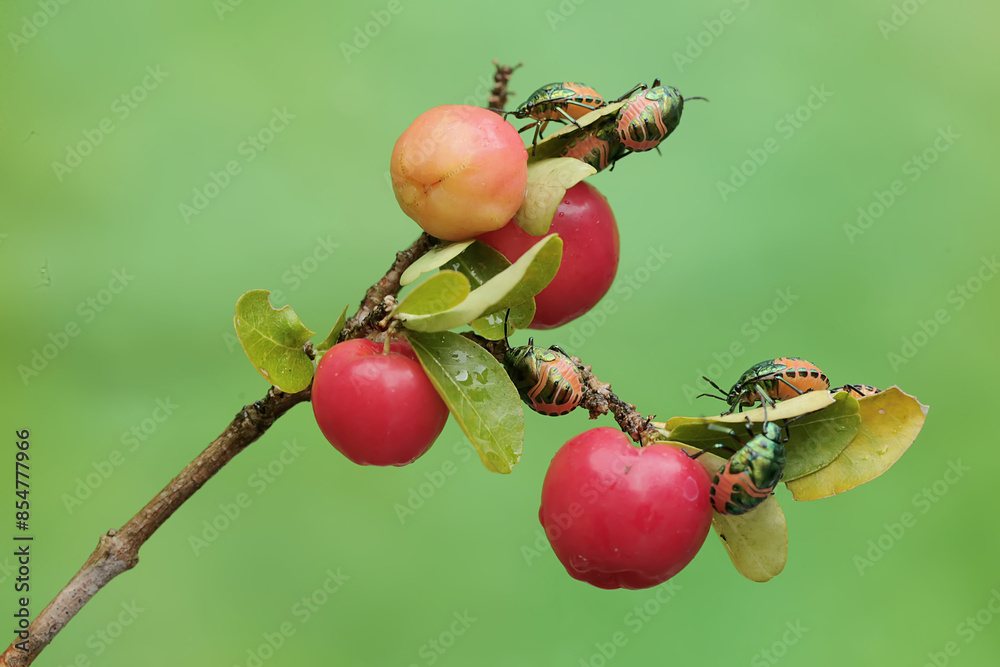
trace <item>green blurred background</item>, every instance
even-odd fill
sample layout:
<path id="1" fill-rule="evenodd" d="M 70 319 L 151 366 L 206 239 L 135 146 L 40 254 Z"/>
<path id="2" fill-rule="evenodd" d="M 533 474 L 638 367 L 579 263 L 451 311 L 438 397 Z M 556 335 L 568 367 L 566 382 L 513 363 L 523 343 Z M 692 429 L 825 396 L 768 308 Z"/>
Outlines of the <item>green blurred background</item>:
<path id="1" fill-rule="evenodd" d="M 571 579 L 539 540 L 538 503 L 546 465 L 562 441 L 594 425 L 580 411 L 558 420 L 529 413 L 523 461 L 510 477 L 486 473 L 452 422 L 429 454 L 405 469 L 356 468 L 324 442 L 308 406 L 299 406 L 199 492 L 143 548 L 139 567 L 110 583 L 61 633 L 35 664 L 168 665 L 380 665 L 915 664 L 995 665 L 1000 625 L 987 606 L 1000 589 L 992 448 L 997 362 L 997 188 L 996 2 L 674 3 L 512 2 L 489 6 L 458 2 L 262 2 L 96 3 L 16 0 L 1 5 L 0 264 L 4 282 L 3 427 L 31 430 L 33 523 L 32 612 L 40 611 L 86 559 L 102 532 L 121 525 L 224 428 L 240 407 L 268 388 L 234 341 L 233 303 L 248 288 L 279 289 L 310 328 L 325 332 L 345 303 L 353 304 L 419 231 L 395 204 L 386 176 L 395 137 L 421 112 L 440 103 L 484 102 L 495 59 L 526 64 L 513 76 L 514 106 L 543 83 L 580 79 L 612 97 L 654 77 L 712 101 L 692 103 L 662 153 L 636 155 L 590 180 L 613 205 L 623 236 L 618 280 L 601 307 L 618 306 L 612 319 L 592 315 L 537 339 L 578 353 L 626 399 L 663 418 L 719 409 L 710 399 L 689 400 L 696 378 L 707 373 L 726 385 L 759 359 L 795 354 L 817 362 L 836 383 L 898 384 L 932 408 L 917 443 L 888 474 L 839 498 L 800 504 L 779 488 L 791 535 L 786 571 L 769 584 L 752 584 L 736 574 L 715 535 L 667 591 L 601 591 Z M 69 324 L 80 330 L 35 377 L 17 371 Z M 12 557 L 0 569 L 5 610 L 13 609 Z M 284 625 L 294 631 L 275 652 L 266 643 Z M 396 513 L 412 494 L 423 503 L 411 517 Z M 661 246 L 671 259 L 650 272 L 646 263 Z M 250 500 L 235 519 L 224 518 L 241 493 Z M 332 571 L 342 582 L 334 594 L 321 592 Z M 0 490 L 5 508 L 13 493 L 9 471 Z M 900 532 L 892 527 L 908 511 L 916 523 Z M 782 293 L 792 305 L 772 311 Z"/>

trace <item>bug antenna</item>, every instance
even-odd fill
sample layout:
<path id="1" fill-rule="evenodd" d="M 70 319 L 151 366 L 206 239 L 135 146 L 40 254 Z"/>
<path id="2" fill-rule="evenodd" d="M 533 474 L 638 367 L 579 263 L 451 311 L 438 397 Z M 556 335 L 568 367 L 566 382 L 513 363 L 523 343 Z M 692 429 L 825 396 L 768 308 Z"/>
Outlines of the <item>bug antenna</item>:
<path id="1" fill-rule="evenodd" d="M 705 376 L 702 376 L 704 380 L 705 380 L 710 384 L 724 396 L 728 396 L 728 393 L 725 391 L 710 379 Z M 710 394 L 701 394 L 704 395 L 712 395 Z"/>
<path id="2" fill-rule="evenodd" d="M 709 100 L 708 98 L 701 96 L 691 96 L 693 97 L 689 97 L 683 98 L 683 101 L 686 102 L 694 100 L 702 100 L 708 102 Z"/>

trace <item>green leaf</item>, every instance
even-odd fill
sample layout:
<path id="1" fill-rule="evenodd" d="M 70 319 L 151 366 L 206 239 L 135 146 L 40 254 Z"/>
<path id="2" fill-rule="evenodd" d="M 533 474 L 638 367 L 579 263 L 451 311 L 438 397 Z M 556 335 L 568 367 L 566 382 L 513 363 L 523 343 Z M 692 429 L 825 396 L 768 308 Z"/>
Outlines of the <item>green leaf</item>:
<path id="1" fill-rule="evenodd" d="M 558 270 L 562 252 L 562 242 L 558 235 L 552 234 L 543 238 L 507 269 L 487 281 L 459 304 L 443 312 L 431 313 L 417 312 L 401 303 L 394 314 L 408 329 L 427 332 L 442 331 L 465 325 L 484 315 L 498 312 L 522 303 L 542 290 L 552 279 Z"/>
<path id="2" fill-rule="evenodd" d="M 568 124 L 557 132 L 538 142 L 533 151 L 530 147 L 528 164 L 550 158 L 563 157 L 567 146 L 581 134 L 587 131 L 588 126 L 598 123 L 614 123 L 618 111 L 625 105 L 625 101 L 620 101 L 597 109 L 590 112 L 577 120 L 578 125 Z"/>
<path id="3" fill-rule="evenodd" d="M 484 243 L 476 242 L 446 265 L 450 269 L 460 272 L 467 277 L 474 288 L 477 288 L 512 265 L 504 255 Z M 470 324 L 474 331 L 490 340 L 499 340 L 505 337 L 503 324 L 506 314 L 506 309 L 474 319 Z M 534 298 L 530 298 L 511 308 L 509 322 L 515 330 L 527 327 L 532 321 L 535 311 Z"/>
<path id="4" fill-rule="evenodd" d="M 469 296 L 471 287 L 469 280 L 461 273 L 454 271 L 441 271 L 416 287 L 399 303 L 396 313 L 407 313 L 413 316 L 427 316 L 447 312 L 463 302 Z"/>
<path id="5" fill-rule="evenodd" d="M 474 240 L 453 243 L 447 243 L 434 247 L 411 264 L 403 273 L 400 278 L 400 286 L 406 286 L 415 281 L 420 275 L 427 273 L 447 264 L 450 260 L 464 251 Z"/>
<path id="6" fill-rule="evenodd" d="M 787 560 L 788 538 L 785 517 L 776 499 L 773 495 L 755 509 L 743 515 L 724 515 L 713 511 L 712 526 L 722 542 L 734 566 L 740 574 L 752 581 L 765 582 L 778 575 L 784 568 Z M 727 461 L 711 453 L 703 453 L 697 459 L 712 478 Z M 664 441 L 689 453 L 696 453 L 698 449 L 681 443 Z"/>
<path id="7" fill-rule="evenodd" d="M 786 465 L 783 479 L 786 483 L 809 474 L 826 466 L 836 459 L 854 438 L 861 423 L 858 402 L 853 396 L 844 393 L 836 395 L 835 404 L 814 413 L 809 414 L 791 424 L 789 430 L 789 440 L 786 444 Z"/>
<path id="8" fill-rule="evenodd" d="M 343 329 L 346 323 L 346 313 L 349 306 L 345 306 L 327 337 L 314 348 L 318 356 L 331 348 L 336 344 L 338 336 Z"/>
<path id="9" fill-rule="evenodd" d="M 926 419 L 929 408 L 895 386 L 880 393 L 858 399 L 861 423 L 857 433 L 851 442 L 833 462 L 818 471 L 790 482 L 787 485 L 796 500 L 813 500 L 828 497 L 852 489 L 881 475 L 895 463 L 916 439 Z"/>
<path id="10" fill-rule="evenodd" d="M 513 220 L 528 234 L 538 236 L 546 234 L 549 230 L 557 208 L 567 190 L 589 176 L 598 172 L 595 168 L 575 158 L 560 157 L 530 162 L 527 168 L 527 187 L 524 200 Z"/>
<path id="11" fill-rule="evenodd" d="M 245 352 L 253 365 L 269 382 L 280 390 L 289 393 L 295 393 L 306 388 L 312 380 L 314 369 L 313 362 L 302 349 L 304 345 L 315 333 L 304 326 L 289 305 L 275 310 L 269 302 L 269 290 L 251 290 L 242 295 L 237 303 L 234 321 L 237 335 Z"/>
<path id="12" fill-rule="evenodd" d="M 520 459 L 525 434 L 523 409 L 517 392 L 501 364 L 480 346 L 455 333 L 445 331 L 430 333 L 407 332 L 406 336 L 425 371 L 457 422 L 478 452 L 485 467 L 492 472 L 509 473 Z"/>

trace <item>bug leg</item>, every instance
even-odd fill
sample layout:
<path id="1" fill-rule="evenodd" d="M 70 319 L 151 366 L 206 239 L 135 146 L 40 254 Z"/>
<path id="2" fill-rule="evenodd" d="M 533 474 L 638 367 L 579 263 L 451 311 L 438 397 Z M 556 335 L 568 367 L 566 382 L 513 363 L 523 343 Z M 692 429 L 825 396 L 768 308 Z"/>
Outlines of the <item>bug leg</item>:
<path id="1" fill-rule="evenodd" d="M 801 390 L 793 385 L 784 378 L 778 375 L 777 380 L 783 383 L 794 390 L 800 395 L 807 392 Z"/>

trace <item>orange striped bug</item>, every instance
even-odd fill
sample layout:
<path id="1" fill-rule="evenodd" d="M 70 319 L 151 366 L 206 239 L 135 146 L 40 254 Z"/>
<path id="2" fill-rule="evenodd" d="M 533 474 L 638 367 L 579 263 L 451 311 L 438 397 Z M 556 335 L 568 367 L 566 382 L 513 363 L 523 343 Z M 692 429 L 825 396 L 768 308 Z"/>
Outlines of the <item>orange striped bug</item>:
<path id="1" fill-rule="evenodd" d="M 764 404 L 773 406 L 777 400 L 786 400 L 810 391 L 821 390 L 828 390 L 830 386 L 829 378 L 814 364 L 800 358 L 784 357 L 758 363 L 745 372 L 727 393 L 709 378 L 702 377 L 722 395 L 703 393 L 697 397 L 708 396 L 725 401 L 731 407 L 726 414 L 752 406 L 759 400 Z"/>

